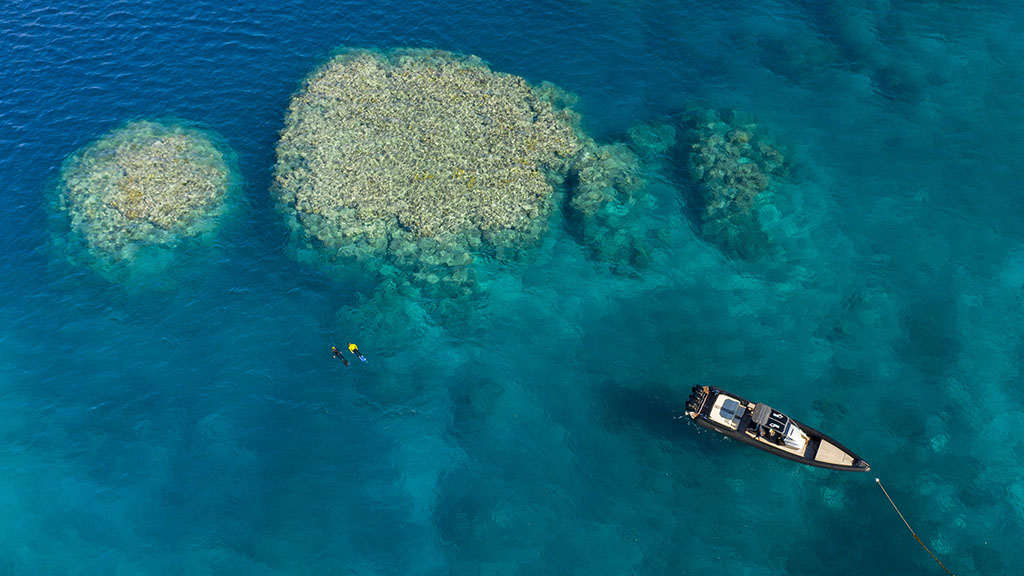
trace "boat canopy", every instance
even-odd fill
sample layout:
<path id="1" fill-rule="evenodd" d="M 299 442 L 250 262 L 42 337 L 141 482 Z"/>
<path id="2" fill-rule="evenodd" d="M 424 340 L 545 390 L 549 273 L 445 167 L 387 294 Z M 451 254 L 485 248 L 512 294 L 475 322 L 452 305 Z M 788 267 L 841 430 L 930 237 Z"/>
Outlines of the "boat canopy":
<path id="1" fill-rule="evenodd" d="M 807 441 L 807 437 L 800 428 L 785 415 L 775 410 L 763 403 L 756 403 L 752 413 L 752 420 L 758 428 L 764 427 L 769 430 L 773 430 L 782 436 L 784 443 L 791 448 L 798 449 L 803 447 Z"/>
<path id="2" fill-rule="evenodd" d="M 752 416 L 752 420 L 760 427 L 764 427 L 779 434 L 785 434 L 787 427 L 790 421 L 789 417 L 777 411 L 762 403 L 755 404 L 755 407 Z"/>
<path id="3" fill-rule="evenodd" d="M 759 426 L 764 426 L 768 421 L 769 416 L 772 410 L 769 406 L 763 403 L 757 403 L 752 413 L 752 421 Z"/>

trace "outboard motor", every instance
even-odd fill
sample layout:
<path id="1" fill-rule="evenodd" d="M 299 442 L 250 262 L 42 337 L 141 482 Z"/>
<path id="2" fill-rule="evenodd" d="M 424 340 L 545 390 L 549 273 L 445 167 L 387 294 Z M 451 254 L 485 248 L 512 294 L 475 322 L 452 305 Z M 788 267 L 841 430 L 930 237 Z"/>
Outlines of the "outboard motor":
<path id="1" fill-rule="evenodd" d="M 707 395 L 703 386 L 698 385 L 694 386 L 686 403 L 687 412 L 697 412 L 702 406 Z"/>

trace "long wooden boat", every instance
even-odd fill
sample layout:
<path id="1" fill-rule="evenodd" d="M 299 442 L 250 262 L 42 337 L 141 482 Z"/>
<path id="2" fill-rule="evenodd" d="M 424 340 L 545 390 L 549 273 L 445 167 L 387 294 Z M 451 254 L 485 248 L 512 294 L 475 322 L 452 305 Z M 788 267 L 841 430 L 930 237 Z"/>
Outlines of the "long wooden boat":
<path id="1" fill-rule="evenodd" d="M 787 416 L 763 403 L 753 403 L 734 394 L 712 387 L 695 385 L 686 405 L 688 415 L 699 425 L 784 458 L 809 465 L 836 470 L 869 471 L 870 466 L 846 447 L 824 434 Z"/>

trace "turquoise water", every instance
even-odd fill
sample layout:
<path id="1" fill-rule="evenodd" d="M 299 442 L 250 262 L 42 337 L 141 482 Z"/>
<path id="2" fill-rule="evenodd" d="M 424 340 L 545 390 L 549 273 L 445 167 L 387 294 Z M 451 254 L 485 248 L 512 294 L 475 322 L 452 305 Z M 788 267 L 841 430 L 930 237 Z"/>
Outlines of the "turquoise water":
<path id="1" fill-rule="evenodd" d="M 873 481 L 876 472 L 922 539 L 955 574 L 1018 574 L 1024 564 L 1023 400 L 1024 239 L 1022 63 L 1024 11 L 1014 3 L 732 2 L 428 3 L 291 2 L 55 3 L 13 1 L 0 6 L 0 404 L 0 574 L 698 574 L 710 569 L 737 574 L 942 574 L 912 538 Z M 365 287 L 344 285 L 290 256 L 287 231 L 268 193 L 283 111 L 304 75 L 339 46 L 427 46 L 479 55 L 495 69 L 576 92 L 587 130 L 601 140 L 620 139 L 633 125 L 669 119 L 695 104 L 754 115 L 797 167 L 766 226 L 780 239 L 773 258 L 752 263 L 729 258 L 697 233 L 679 155 L 646 176 L 653 204 L 645 225 L 660 231 L 648 268 L 621 275 L 590 257 L 558 218 L 531 260 L 479 269 L 484 295 L 468 314 L 437 318 L 423 301 L 375 299 Z M 180 118 L 212 130 L 235 151 L 244 182 L 244 205 L 213 246 L 190 253 L 171 272 L 114 283 L 68 261 L 54 245 L 48 199 L 63 159 L 87 143 L 134 118 Z M 846 443 L 874 466 L 867 476 L 796 466 L 706 432 L 678 417 L 693 384 L 717 385 L 776 406 Z M 357 341 L 370 362 L 346 369 L 328 356 L 329 345 Z"/>

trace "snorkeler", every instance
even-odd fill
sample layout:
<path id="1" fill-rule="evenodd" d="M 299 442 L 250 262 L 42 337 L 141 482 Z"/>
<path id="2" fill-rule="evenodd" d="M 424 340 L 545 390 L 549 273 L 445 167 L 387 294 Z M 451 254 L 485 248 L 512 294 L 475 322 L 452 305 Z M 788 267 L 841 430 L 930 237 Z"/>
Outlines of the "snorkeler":
<path id="1" fill-rule="evenodd" d="M 345 366 L 349 366 L 349 362 L 347 360 L 343 355 L 343 352 L 334 346 L 331 347 L 333 357 L 339 359 L 343 362 Z"/>
<path id="2" fill-rule="evenodd" d="M 349 347 L 350 352 L 357 356 L 362 362 L 367 362 L 367 360 L 360 352 L 357 346 L 353 343 L 349 343 L 348 347 Z"/>

